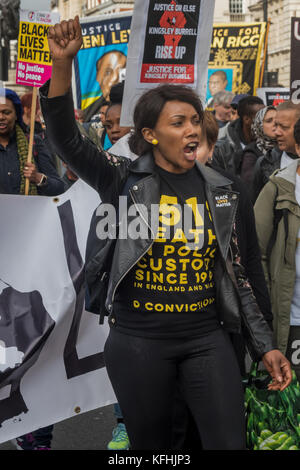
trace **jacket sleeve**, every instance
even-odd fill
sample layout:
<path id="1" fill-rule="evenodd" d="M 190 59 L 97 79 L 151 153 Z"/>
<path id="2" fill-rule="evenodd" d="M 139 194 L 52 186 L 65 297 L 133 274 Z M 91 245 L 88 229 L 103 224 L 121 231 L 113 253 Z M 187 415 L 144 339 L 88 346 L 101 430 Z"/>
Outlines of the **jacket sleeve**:
<path id="1" fill-rule="evenodd" d="M 34 141 L 34 154 L 35 161 L 37 165 L 39 171 L 47 176 L 47 183 L 45 186 L 37 187 L 39 195 L 52 196 L 58 195 L 64 192 L 64 184 L 62 180 L 58 175 L 51 156 L 43 140 L 39 136 L 35 136 Z"/>
<path id="2" fill-rule="evenodd" d="M 241 264 L 237 238 L 235 228 L 234 228 L 230 245 L 232 262 L 231 264 L 228 259 L 227 265 L 229 273 L 238 292 L 240 300 L 240 311 L 242 322 L 242 332 L 250 355 L 254 361 L 260 360 L 265 353 L 276 348 L 274 341 L 273 334 L 271 330 L 259 308 L 251 286 L 247 278 L 245 270 Z"/>
<path id="3" fill-rule="evenodd" d="M 243 181 L 248 185 L 248 188 L 251 188 L 253 183 L 253 175 L 254 169 L 257 159 L 257 157 L 255 153 L 249 150 L 243 153 L 241 167 L 241 171 L 240 176 Z"/>
<path id="4" fill-rule="evenodd" d="M 240 188 L 240 202 L 241 206 L 239 212 L 239 216 L 243 220 L 242 224 L 244 228 L 245 239 L 241 240 L 239 236 L 239 244 L 244 243 L 245 245 L 243 251 L 241 249 L 242 263 L 245 268 L 247 276 L 249 280 L 259 307 L 265 319 L 272 329 L 273 317 L 270 298 L 266 282 L 262 265 L 261 256 L 255 224 L 255 219 L 253 207 L 247 194 L 245 189 Z"/>
<path id="5" fill-rule="evenodd" d="M 272 235 L 274 223 L 274 203 L 276 195 L 276 188 L 273 182 L 269 181 L 264 187 L 259 196 L 255 204 L 254 208 L 256 228 L 261 254 L 262 263 L 266 281 L 269 288 L 269 276 L 267 254 L 267 248 Z"/>
<path id="6" fill-rule="evenodd" d="M 264 185 L 263 180 L 262 170 L 261 168 L 262 162 L 264 157 L 262 156 L 258 158 L 254 167 L 253 174 L 252 193 L 251 197 L 253 205 L 256 201 Z"/>
<path id="7" fill-rule="evenodd" d="M 113 156 L 103 150 L 98 148 L 90 139 L 83 136 L 79 130 L 75 120 L 73 99 L 70 89 L 65 95 L 52 98 L 48 98 L 49 81 L 40 88 L 40 99 L 41 107 L 46 126 L 47 136 L 53 150 L 70 168 L 78 177 L 82 179 L 99 192 L 101 199 L 105 201 L 112 198 L 119 193 L 121 178 L 130 161 L 126 158 Z"/>

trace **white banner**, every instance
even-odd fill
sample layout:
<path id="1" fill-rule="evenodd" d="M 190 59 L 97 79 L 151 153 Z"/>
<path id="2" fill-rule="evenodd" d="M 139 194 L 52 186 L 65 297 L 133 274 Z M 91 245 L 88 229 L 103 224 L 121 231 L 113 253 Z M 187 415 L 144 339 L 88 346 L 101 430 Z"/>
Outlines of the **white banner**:
<path id="1" fill-rule="evenodd" d="M 273 106 L 277 106 L 282 102 L 290 100 L 290 89 L 288 88 L 265 87 L 263 88 L 258 88 L 256 91 L 256 96 L 257 96 L 263 100 L 265 105 L 268 106 L 272 105 Z"/>
<path id="2" fill-rule="evenodd" d="M 84 311 L 84 259 L 87 236 L 92 214 L 100 202 L 98 194 L 79 179 L 66 193 L 56 198 L 51 197 L 0 195 L 0 393 L 0 443 L 15 437 L 84 412 L 116 402 L 103 362 L 103 349 L 108 331 L 108 325 L 99 325 L 99 316 Z"/>
<path id="3" fill-rule="evenodd" d="M 207 74 L 213 26 L 214 0 L 168 0 L 161 2 L 154 0 L 135 0 L 135 4 L 131 26 L 131 30 L 128 48 L 126 71 L 125 88 L 122 109 L 121 126 L 133 126 L 133 113 L 135 105 L 138 99 L 147 89 L 155 87 L 162 83 L 171 83 L 191 86 L 196 90 L 204 104 L 206 95 Z"/>

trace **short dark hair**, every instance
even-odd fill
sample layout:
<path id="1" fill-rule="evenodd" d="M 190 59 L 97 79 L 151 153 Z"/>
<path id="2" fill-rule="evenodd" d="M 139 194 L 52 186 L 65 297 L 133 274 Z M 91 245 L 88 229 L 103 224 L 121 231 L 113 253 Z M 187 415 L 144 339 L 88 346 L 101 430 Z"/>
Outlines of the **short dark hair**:
<path id="1" fill-rule="evenodd" d="M 124 92 L 124 86 L 125 82 L 123 81 L 112 86 L 110 90 L 110 101 L 109 105 L 118 104 L 122 104 Z"/>
<path id="2" fill-rule="evenodd" d="M 122 103 L 124 91 L 124 85 L 125 81 L 117 83 L 117 84 L 112 86 L 110 92 L 110 101 L 104 101 L 106 102 L 108 106 L 106 111 L 106 115 L 111 108 L 116 105 L 122 106 Z"/>
<path id="3" fill-rule="evenodd" d="M 299 118 L 294 127 L 294 138 L 296 142 L 297 145 L 300 145 L 300 120 Z"/>
<path id="4" fill-rule="evenodd" d="M 129 146 L 131 151 L 139 156 L 151 150 L 153 146 L 147 142 L 146 142 L 142 134 L 142 128 L 148 128 L 153 129 L 157 122 L 165 104 L 170 101 L 179 101 L 191 104 L 195 109 L 198 114 L 201 121 L 203 120 L 203 107 L 200 98 L 192 88 L 182 85 L 162 84 L 145 92 L 139 99 L 135 107 L 133 119 L 134 121 L 134 130 L 129 139 Z"/>
<path id="5" fill-rule="evenodd" d="M 244 116 L 248 116 L 253 117 L 253 112 L 252 107 L 256 105 L 260 105 L 260 104 L 264 105 L 264 103 L 262 99 L 258 97 L 254 96 L 248 96 L 246 97 L 241 99 L 238 104 L 237 108 L 238 114 L 242 120 Z"/>

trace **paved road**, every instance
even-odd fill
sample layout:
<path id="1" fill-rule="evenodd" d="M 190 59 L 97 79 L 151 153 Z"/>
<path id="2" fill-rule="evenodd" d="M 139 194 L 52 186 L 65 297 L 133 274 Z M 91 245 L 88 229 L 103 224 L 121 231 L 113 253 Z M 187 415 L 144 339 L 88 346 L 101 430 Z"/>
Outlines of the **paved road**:
<path id="1" fill-rule="evenodd" d="M 113 411 L 113 406 L 111 405 L 91 411 L 56 424 L 54 430 L 54 436 L 52 444 L 52 448 L 55 450 L 105 450 L 107 444 L 111 438 L 111 434 L 116 422 Z M 14 445 L 10 442 L 0 444 L 0 450 L 11 450 L 15 449 Z"/>

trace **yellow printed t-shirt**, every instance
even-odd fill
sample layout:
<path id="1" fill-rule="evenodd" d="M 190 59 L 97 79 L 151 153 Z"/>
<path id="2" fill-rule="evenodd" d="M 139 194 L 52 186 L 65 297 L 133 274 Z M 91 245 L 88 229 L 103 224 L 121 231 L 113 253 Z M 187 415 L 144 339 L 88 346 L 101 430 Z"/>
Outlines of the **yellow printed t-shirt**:
<path id="1" fill-rule="evenodd" d="M 117 291 L 114 312 L 116 316 L 116 328 L 134 335 L 153 337 L 171 337 L 204 334 L 219 327 L 216 310 L 214 275 L 214 263 L 218 248 L 208 204 L 205 197 L 203 178 L 195 167 L 183 174 L 173 174 L 156 166 L 161 182 L 161 191 L 159 213 L 159 226 L 156 238 L 151 248 L 134 266 L 121 283 Z"/>

